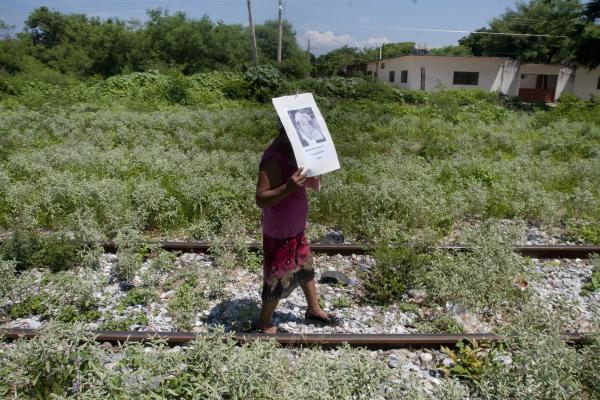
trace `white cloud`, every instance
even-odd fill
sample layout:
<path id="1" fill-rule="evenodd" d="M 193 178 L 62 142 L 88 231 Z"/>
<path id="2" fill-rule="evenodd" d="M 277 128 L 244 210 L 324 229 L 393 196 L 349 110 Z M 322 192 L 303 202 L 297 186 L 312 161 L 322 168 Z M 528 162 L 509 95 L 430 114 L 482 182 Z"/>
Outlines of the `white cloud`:
<path id="1" fill-rule="evenodd" d="M 316 30 L 307 30 L 299 39 L 301 47 L 305 47 L 307 45 L 307 41 L 310 40 L 311 46 L 311 51 L 317 55 L 326 53 L 337 48 L 345 46 L 356 47 L 360 48 L 367 47 L 373 47 L 381 45 L 383 43 L 390 43 L 390 40 L 386 37 L 370 37 L 365 40 L 358 40 L 347 34 L 337 35 L 330 31 L 321 32 Z"/>

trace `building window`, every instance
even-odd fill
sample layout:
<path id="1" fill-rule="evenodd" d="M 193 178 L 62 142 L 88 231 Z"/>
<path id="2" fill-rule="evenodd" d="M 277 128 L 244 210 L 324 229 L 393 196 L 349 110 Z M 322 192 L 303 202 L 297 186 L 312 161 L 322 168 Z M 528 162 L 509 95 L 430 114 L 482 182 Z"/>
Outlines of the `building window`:
<path id="1" fill-rule="evenodd" d="M 478 85 L 479 72 L 470 72 L 454 71 L 453 84 L 455 85 Z"/>
<path id="2" fill-rule="evenodd" d="M 392 84 L 395 80 L 395 71 L 389 71 L 389 82 L 392 82 Z"/>
<path id="3" fill-rule="evenodd" d="M 408 70 L 402 70 L 401 73 L 401 78 L 400 83 L 407 83 L 408 74 Z"/>
<path id="4" fill-rule="evenodd" d="M 385 68 L 385 63 L 382 62 L 380 65 L 380 68 L 383 69 Z"/>
<path id="5" fill-rule="evenodd" d="M 600 89 L 600 77 L 599 75 L 597 85 L 597 89 Z"/>

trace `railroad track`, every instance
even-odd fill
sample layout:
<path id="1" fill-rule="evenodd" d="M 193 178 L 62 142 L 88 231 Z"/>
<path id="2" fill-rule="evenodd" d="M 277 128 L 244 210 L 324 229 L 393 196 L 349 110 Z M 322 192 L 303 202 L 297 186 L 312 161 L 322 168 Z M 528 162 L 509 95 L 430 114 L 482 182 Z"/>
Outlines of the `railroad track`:
<path id="1" fill-rule="evenodd" d="M 600 254 L 600 246 L 566 245 L 528 245 L 514 247 L 514 251 L 520 255 L 535 258 L 566 258 L 573 259 L 578 258 L 582 259 L 589 258 L 589 254 Z M 375 245 L 345 244 L 324 244 L 316 243 L 310 245 L 311 250 L 315 253 L 350 255 L 353 254 L 361 255 L 370 253 L 375 249 Z M 175 241 L 162 241 L 158 242 L 149 242 L 150 245 L 158 245 L 163 249 L 169 251 L 177 251 L 195 253 L 201 252 L 205 253 L 210 252 L 211 246 L 209 242 Z M 469 246 L 443 246 L 437 248 L 444 251 L 454 252 L 469 251 Z M 106 253 L 113 253 L 117 251 L 117 246 L 112 242 L 103 242 L 102 245 Z M 247 246 L 250 251 L 258 251 L 262 245 L 254 243 Z"/>
<path id="2" fill-rule="evenodd" d="M 309 347 L 316 346 L 326 348 L 333 348 L 346 345 L 371 349 L 387 349 L 408 347 L 415 348 L 438 348 L 442 346 L 453 346 L 464 339 L 482 342 L 500 342 L 504 339 L 499 335 L 487 333 L 455 334 L 294 334 L 284 333 L 272 335 L 261 333 L 238 333 L 232 337 L 240 344 L 248 343 L 259 340 L 273 339 L 283 346 L 288 347 Z M 110 331 L 94 331 L 95 340 L 99 342 L 121 343 L 128 342 L 147 342 L 159 339 L 164 340 L 169 346 L 184 345 L 198 337 L 200 334 L 189 332 Z M 0 329 L 0 335 L 9 340 L 14 340 L 20 338 L 31 339 L 38 335 L 38 331 L 33 329 L 14 329 Z M 583 344 L 590 338 L 586 334 L 576 333 L 563 334 L 563 339 L 569 344 Z"/>

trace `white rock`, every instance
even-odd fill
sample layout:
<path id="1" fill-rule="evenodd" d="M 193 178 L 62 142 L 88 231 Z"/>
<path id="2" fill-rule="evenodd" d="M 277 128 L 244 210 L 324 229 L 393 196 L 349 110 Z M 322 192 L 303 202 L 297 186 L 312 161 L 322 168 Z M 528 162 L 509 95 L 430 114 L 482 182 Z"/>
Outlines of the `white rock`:
<path id="1" fill-rule="evenodd" d="M 433 356 L 431 354 L 427 353 L 421 353 L 420 357 L 421 361 L 425 363 L 429 363 L 433 360 Z"/>

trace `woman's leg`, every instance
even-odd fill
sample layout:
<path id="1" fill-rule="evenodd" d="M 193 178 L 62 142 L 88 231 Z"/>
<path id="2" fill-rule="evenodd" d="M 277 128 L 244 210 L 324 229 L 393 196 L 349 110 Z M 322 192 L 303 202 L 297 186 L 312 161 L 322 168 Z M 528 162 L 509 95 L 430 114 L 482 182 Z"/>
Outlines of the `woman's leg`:
<path id="1" fill-rule="evenodd" d="M 263 301 L 261 308 L 261 314 L 259 320 L 256 325 L 256 328 L 262 330 L 266 333 L 272 334 L 277 333 L 277 326 L 273 325 L 272 321 L 272 317 L 275 310 L 280 300 L 276 299 L 274 300 Z"/>
<path id="2" fill-rule="evenodd" d="M 308 309 L 311 313 L 318 316 L 326 319 L 330 317 L 319 305 L 318 298 L 316 290 L 316 286 L 314 278 L 301 285 L 303 291 L 307 301 Z"/>

